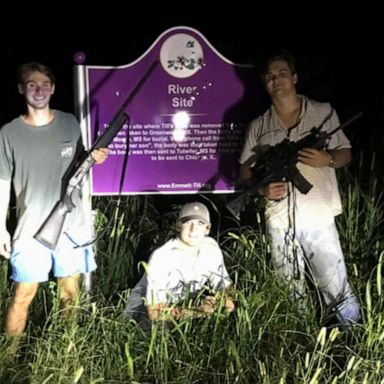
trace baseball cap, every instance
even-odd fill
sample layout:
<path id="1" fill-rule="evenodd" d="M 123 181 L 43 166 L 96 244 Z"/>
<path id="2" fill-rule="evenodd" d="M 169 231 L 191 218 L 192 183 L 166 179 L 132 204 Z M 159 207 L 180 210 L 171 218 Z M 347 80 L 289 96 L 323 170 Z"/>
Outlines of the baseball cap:
<path id="1" fill-rule="evenodd" d="M 210 224 L 210 216 L 209 211 L 205 205 L 201 203 L 197 202 L 192 202 L 186 204 L 182 207 L 180 211 L 178 220 L 183 223 L 189 220 L 196 219 L 200 220 L 207 224 Z"/>

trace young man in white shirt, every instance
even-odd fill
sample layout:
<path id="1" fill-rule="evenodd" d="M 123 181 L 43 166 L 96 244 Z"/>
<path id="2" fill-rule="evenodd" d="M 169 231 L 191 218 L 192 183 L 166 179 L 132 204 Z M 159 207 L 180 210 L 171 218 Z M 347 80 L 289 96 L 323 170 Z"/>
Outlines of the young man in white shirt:
<path id="1" fill-rule="evenodd" d="M 223 293 L 223 304 L 227 312 L 232 312 L 234 308 L 234 303 L 230 293 L 232 283 L 224 263 L 222 251 L 216 241 L 208 235 L 211 227 L 209 211 L 204 204 L 198 202 L 186 203 L 181 209 L 178 218 L 178 236 L 170 240 L 151 254 L 145 274 L 133 290 L 128 300 L 126 312 L 127 317 L 134 317 L 135 312 L 145 305 L 148 318 L 153 321 L 162 320 L 179 319 L 186 316 L 199 316 L 213 313 L 219 304 L 219 296 Z M 190 307 L 181 305 L 184 300 L 193 295 L 197 295 L 204 290 L 209 290 L 209 294 L 204 296 L 197 305 Z"/>
<path id="2" fill-rule="evenodd" d="M 342 131 L 337 131 L 329 141 L 326 149 L 304 148 L 298 152 L 298 161 L 296 165 L 301 174 L 313 186 L 307 194 L 301 193 L 291 182 L 281 181 L 272 182 L 259 188 L 259 193 L 266 198 L 265 214 L 273 264 L 279 274 L 292 288 L 294 297 L 300 300 L 304 295 L 305 269 L 306 262 L 316 287 L 318 287 L 327 305 L 335 311 L 338 321 L 344 325 L 356 322 L 360 317 L 358 304 L 349 284 L 343 255 L 334 218 L 341 213 L 341 203 L 335 170 L 348 164 L 351 159 L 351 145 Z M 322 127 L 323 131 L 331 131 L 340 124 L 336 113 L 328 103 L 321 103 L 297 94 L 296 89 L 298 78 L 293 57 L 287 51 L 283 51 L 268 59 L 264 68 L 263 79 L 265 87 L 271 99 L 271 106 L 265 113 L 251 122 L 240 159 L 241 166 L 240 171 L 242 180 L 249 185 L 257 183 L 252 172 L 252 167 L 266 150 L 286 139 L 295 142 L 308 135 L 313 127 Z"/>

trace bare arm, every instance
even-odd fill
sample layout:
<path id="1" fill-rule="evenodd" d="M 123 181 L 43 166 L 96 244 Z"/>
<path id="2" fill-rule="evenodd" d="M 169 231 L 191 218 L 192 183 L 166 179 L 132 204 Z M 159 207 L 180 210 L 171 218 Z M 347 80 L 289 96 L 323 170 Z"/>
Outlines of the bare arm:
<path id="1" fill-rule="evenodd" d="M 10 198 L 10 187 L 11 181 L 7 180 L 0 179 L 0 254 L 5 258 L 9 259 L 10 255 L 10 245 L 11 241 L 9 232 L 7 231 L 6 224 Z"/>
<path id="2" fill-rule="evenodd" d="M 261 186 L 256 190 L 260 195 L 265 197 L 270 200 L 275 200 L 277 201 L 283 199 L 287 194 L 287 182 L 274 182 L 265 186 Z M 251 186 L 256 183 L 256 181 L 253 175 L 251 167 L 247 165 L 243 164 L 240 168 L 240 178 L 246 185 Z"/>
<path id="3" fill-rule="evenodd" d="M 242 164 L 240 167 L 240 177 L 241 181 L 245 183 L 246 185 L 251 186 L 255 181 L 253 175 L 252 170 L 250 166 L 245 164 Z"/>
<path id="4" fill-rule="evenodd" d="M 350 148 L 344 148 L 333 150 L 320 150 L 312 148 L 305 148 L 298 152 L 298 160 L 303 163 L 310 166 L 315 167 L 322 167 L 329 166 L 335 168 L 340 168 L 346 165 L 351 162 L 352 157 Z"/>
<path id="5" fill-rule="evenodd" d="M 235 309 L 235 305 L 232 296 L 232 287 L 230 286 L 219 292 L 214 296 L 209 296 L 205 297 L 200 305 L 196 307 L 187 307 L 183 308 L 176 305 L 169 306 L 165 303 L 160 303 L 156 305 L 147 305 L 147 314 L 150 320 L 155 321 L 159 320 L 164 321 L 184 319 L 191 317 L 203 317 L 212 314 L 216 309 L 220 294 L 225 294 L 224 301 L 225 310 L 229 313 Z"/>
<path id="6" fill-rule="evenodd" d="M 160 304 L 152 305 L 148 305 L 147 308 L 147 314 L 150 320 L 155 321 L 160 320 L 164 321 L 170 320 L 174 317 L 177 321 L 180 317 L 180 312 L 177 306 L 169 306 L 165 303 L 158 303 Z"/>
<path id="7" fill-rule="evenodd" d="M 329 150 L 328 152 L 330 156 L 331 156 L 333 161 L 333 165 L 331 165 L 335 168 L 341 168 L 347 165 L 351 162 L 352 158 L 352 152 L 350 148 L 341 148 L 343 149 L 333 150 Z"/>
<path id="8" fill-rule="evenodd" d="M 222 290 L 223 291 L 218 291 L 216 295 L 214 296 L 209 296 L 205 297 L 202 304 L 199 308 L 201 311 L 207 314 L 213 313 L 216 309 L 217 308 L 218 300 L 220 301 L 221 295 L 225 297 L 223 297 L 224 302 L 224 306 L 227 313 L 231 313 L 235 308 L 234 299 L 233 301 L 232 292 L 232 285 L 231 285 Z"/>
<path id="9" fill-rule="evenodd" d="M 225 306 L 226 310 L 228 313 L 233 312 L 233 311 L 235 308 L 235 306 L 232 293 L 233 293 L 233 286 L 231 285 L 227 287 L 226 287 L 224 291 L 225 297 Z"/>

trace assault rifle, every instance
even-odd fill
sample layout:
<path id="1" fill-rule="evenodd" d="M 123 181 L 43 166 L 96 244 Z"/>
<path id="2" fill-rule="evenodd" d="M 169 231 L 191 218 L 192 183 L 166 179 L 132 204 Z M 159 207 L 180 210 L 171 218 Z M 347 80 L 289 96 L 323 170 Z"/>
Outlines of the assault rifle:
<path id="1" fill-rule="evenodd" d="M 94 164 L 95 162 L 91 155 L 92 151 L 99 148 L 106 148 L 111 142 L 126 121 L 130 119 L 125 110 L 130 103 L 159 63 L 158 61 L 154 61 L 150 66 L 133 90 L 129 95 L 102 135 L 98 137 L 88 152 L 86 157 L 74 171 L 68 182 L 65 192 L 61 198 L 56 204 L 48 217 L 34 236 L 34 238 L 46 246 L 50 249 L 55 249 L 64 224 L 67 213 L 71 212 L 75 206 L 72 200 L 72 193 L 80 184 L 83 178 Z"/>
<path id="2" fill-rule="evenodd" d="M 261 187 L 273 182 L 282 181 L 289 181 L 302 193 L 307 194 L 312 186 L 301 174 L 297 168 L 296 164 L 298 160 L 298 151 L 304 148 L 324 149 L 332 135 L 362 116 L 360 112 L 336 128 L 329 132 L 322 131 L 322 126 L 312 128 L 309 134 L 296 142 L 286 139 L 272 147 L 263 155 L 258 159 L 255 165 L 252 169 L 253 178 L 255 179 L 255 183 L 226 204 L 227 208 L 236 218 L 240 218 L 240 213 L 242 209 L 247 203 L 251 195 L 255 193 Z"/>

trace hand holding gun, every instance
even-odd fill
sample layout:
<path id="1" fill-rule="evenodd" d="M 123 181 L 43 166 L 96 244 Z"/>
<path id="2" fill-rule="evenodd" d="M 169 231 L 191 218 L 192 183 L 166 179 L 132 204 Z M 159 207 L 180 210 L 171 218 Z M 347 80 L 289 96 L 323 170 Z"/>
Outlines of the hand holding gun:
<path id="1" fill-rule="evenodd" d="M 72 211 L 74 207 L 72 199 L 72 193 L 80 184 L 83 179 L 95 162 L 101 162 L 105 160 L 106 153 L 106 149 L 123 125 L 124 123 L 129 122 L 129 117 L 125 110 L 129 104 L 136 95 L 150 75 L 160 62 L 154 61 L 123 104 L 102 135 L 98 137 L 86 157 L 75 170 L 72 176 L 69 180 L 64 196 L 56 204 L 48 217 L 33 238 L 39 241 L 50 249 L 55 249 L 57 245 L 59 237 L 61 233 L 67 213 Z"/>

